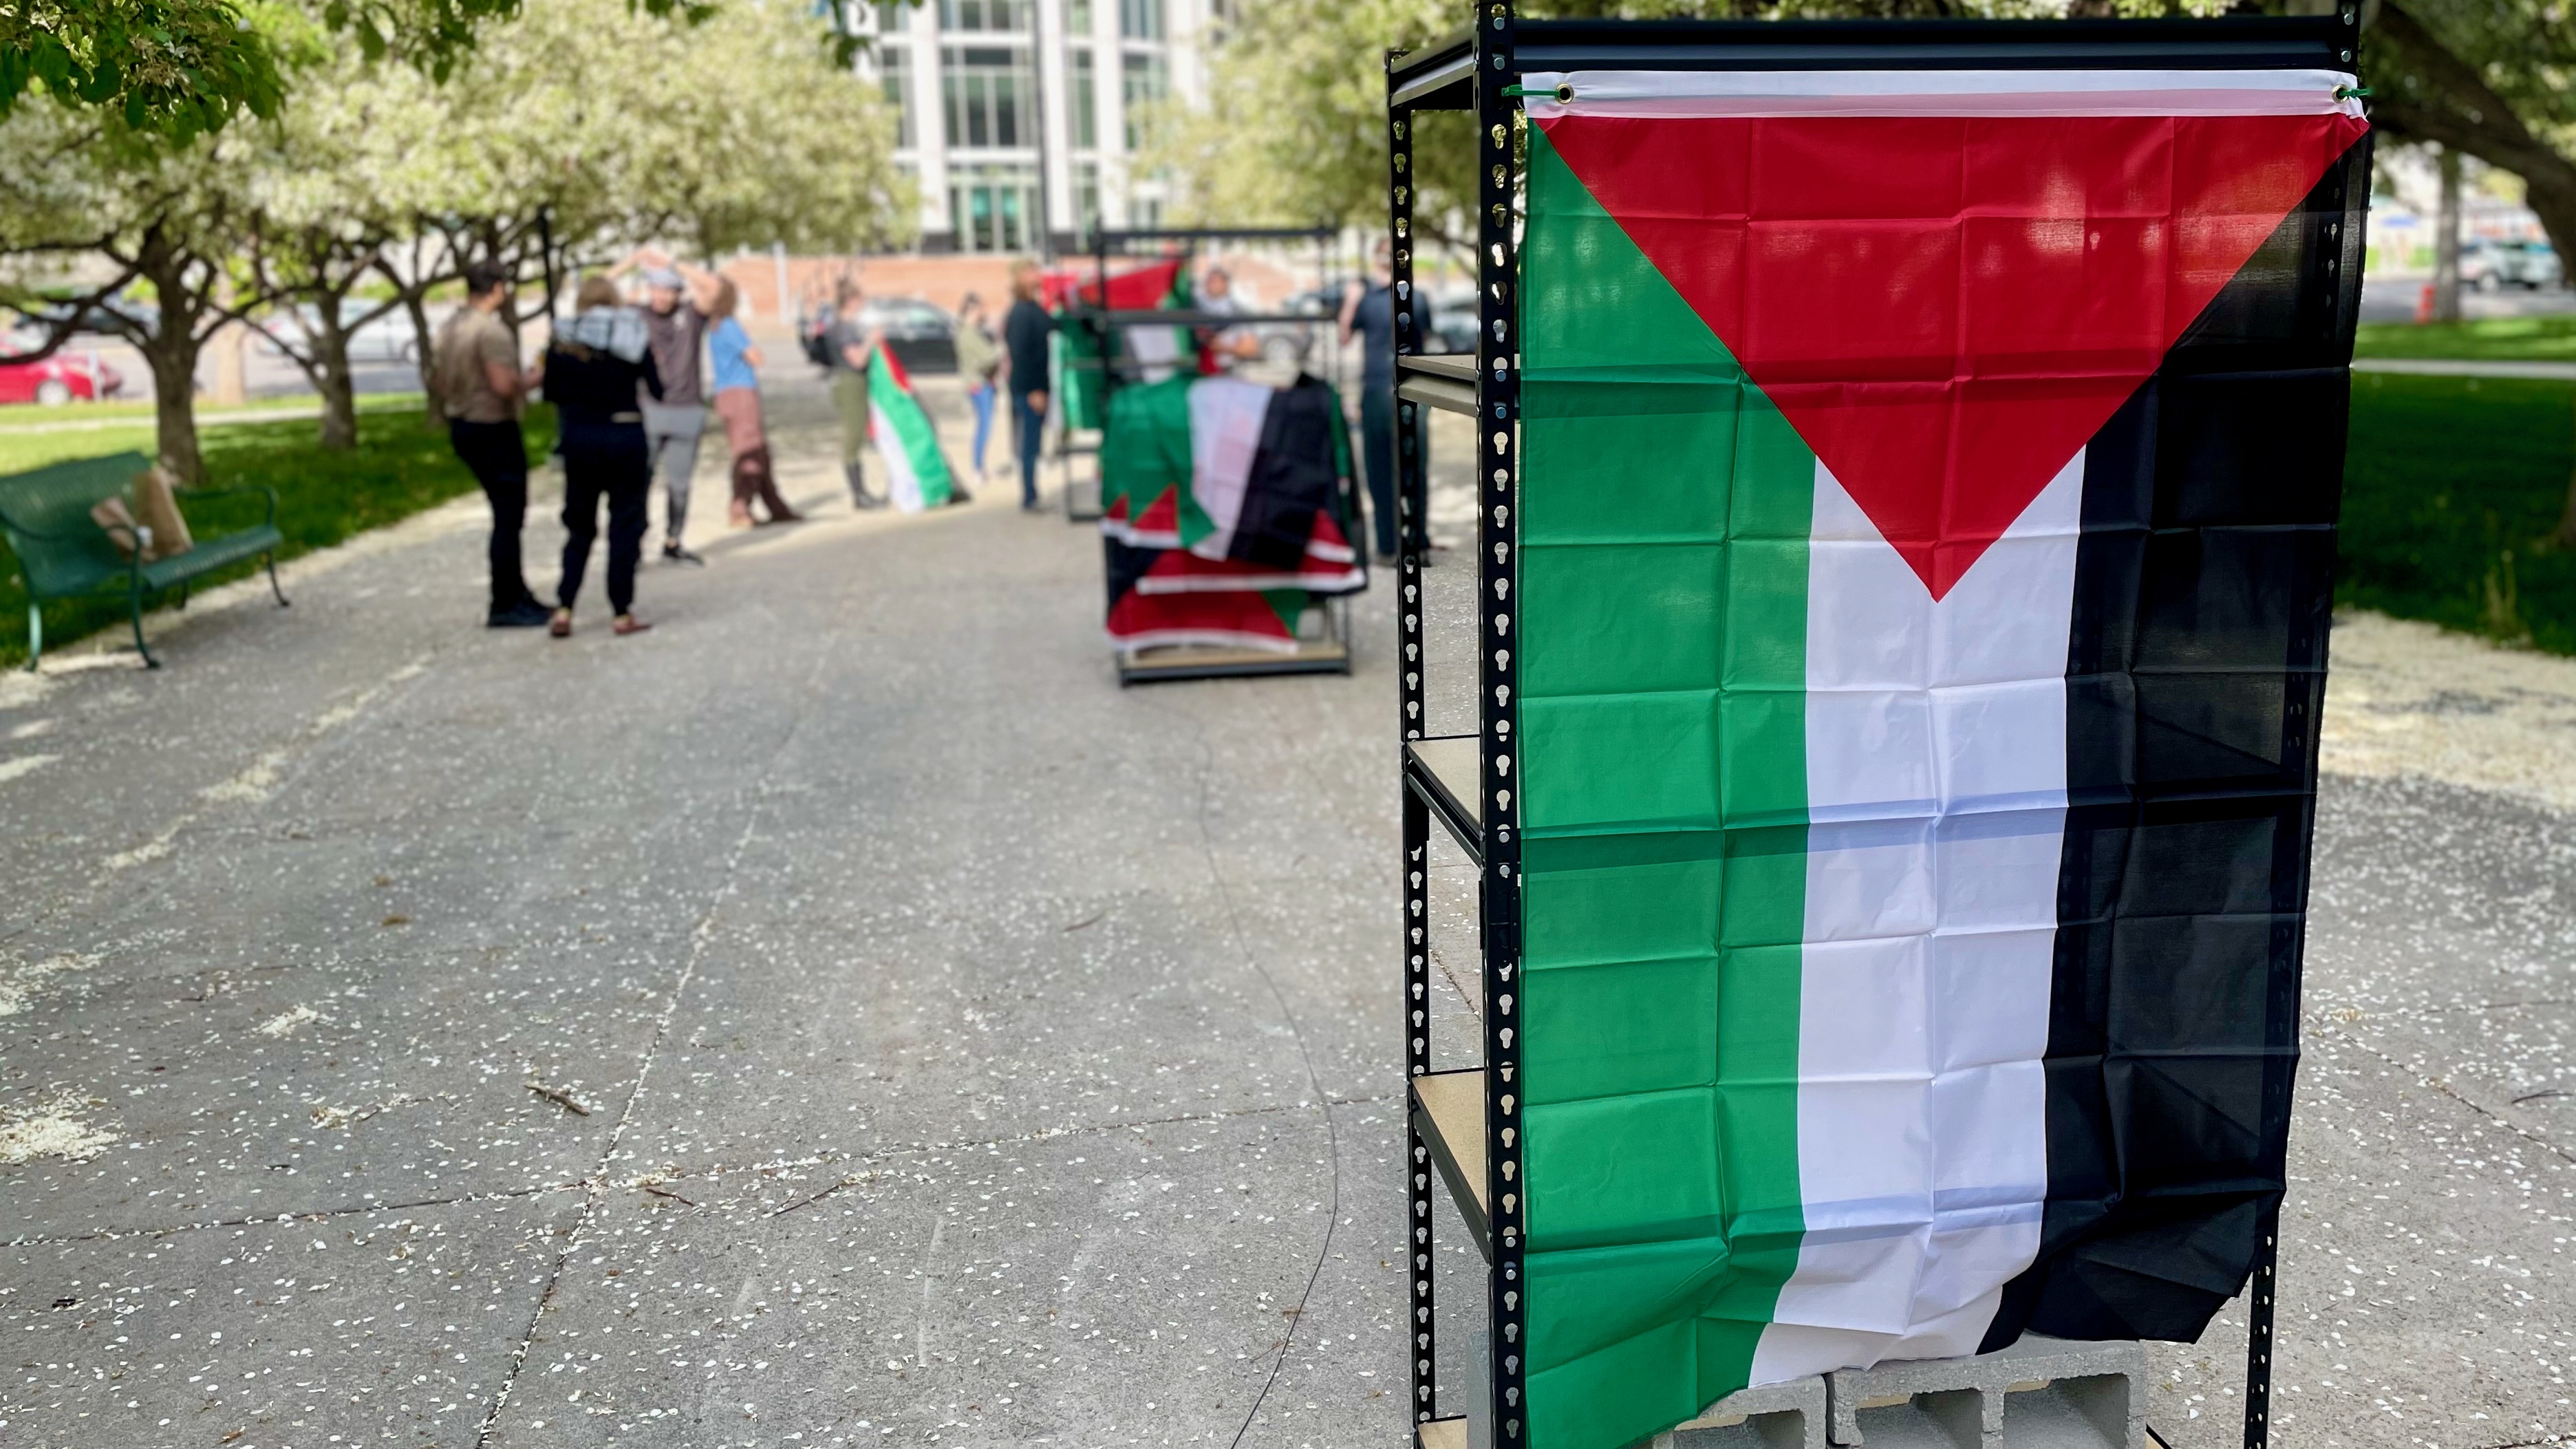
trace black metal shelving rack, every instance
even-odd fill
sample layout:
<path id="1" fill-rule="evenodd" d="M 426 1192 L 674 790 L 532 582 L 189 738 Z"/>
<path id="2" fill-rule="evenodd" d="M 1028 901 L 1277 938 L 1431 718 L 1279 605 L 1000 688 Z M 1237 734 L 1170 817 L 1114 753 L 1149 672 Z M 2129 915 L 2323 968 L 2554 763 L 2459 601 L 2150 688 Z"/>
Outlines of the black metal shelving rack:
<path id="1" fill-rule="evenodd" d="M 1306 243 L 1315 246 L 1318 289 L 1329 284 L 1333 249 L 1339 234 L 1331 227 L 1305 228 L 1177 228 L 1093 229 L 1089 251 L 1100 306 L 1083 305 L 1078 297 L 1064 309 L 1062 323 L 1081 329 L 1093 343 L 1093 357 L 1069 360 L 1073 365 L 1101 372 L 1101 406 L 1105 415 L 1108 395 L 1118 384 L 1121 373 L 1137 366 L 1116 361 L 1115 338 L 1120 329 L 1139 326 L 1311 325 L 1336 322 L 1338 317 L 1303 314 L 1220 314 L 1167 310 L 1114 310 L 1106 307 L 1109 264 L 1116 259 L 1168 257 L 1175 250 L 1186 256 L 1207 242 Z M 1094 522 L 1101 516 L 1096 505 L 1086 510 L 1078 502 L 1073 459 L 1098 453 L 1098 439 L 1080 440 L 1069 425 L 1059 428 L 1051 456 L 1061 470 L 1063 506 L 1068 523 Z M 1340 387 L 1339 349 L 1326 348 L 1331 382 Z"/>
<path id="2" fill-rule="evenodd" d="M 2360 48 L 2360 0 L 2336 0 L 2327 15 L 2206 20 L 1926 21 L 1522 20 L 1512 0 L 1472 0 L 1469 26 L 1418 49 L 1387 53 L 1388 178 L 1396 329 L 1404 1010 L 1409 1112 L 1407 1141 L 1411 1403 L 1418 1449 L 1466 1449 L 1469 1421 L 1443 1403 L 1436 1384 L 1433 1230 L 1434 1177 L 1445 1187 L 1488 1266 L 1485 1310 L 1491 1449 L 1522 1449 L 1525 1181 L 1516 1113 L 1522 1027 L 1515 1008 L 1522 951 L 1519 807 L 1511 768 L 1517 720 L 1519 364 L 1516 348 L 1522 168 L 1516 88 L 1524 73 L 1620 70 L 2272 68 L 2352 71 Z M 1429 548 L 1425 407 L 1461 414 L 1472 422 L 1478 540 L 1474 624 L 1480 719 L 1476 736 L 1427 737 L 1424 569 Z M 1427 111 L 1472 112 L 1478 188 L 1474 220 L 1479 326 L 1475 357 L 1428 355 L 1412 321 L 1416 116 Z M 1431 1052 L 1428 887 L 1430 833 L 1435 819 L 1478 867 L 1484 1062 L 1462 1070 L 1434 1071 Z M 2278 1210 L 2266 1216 L 2248 1294 L 2245 1449 L 2268 1449 Z"/>
<path id="3" fill-rule="evenodd" d="M 1076 364 L 1100 370 L 1100 413 L 1105 423 L 1110 398 L 1126 373 L 1151 365 L 1117 357 L 1117 336 L 1122 329 L 1147 327 L 1338 326 L 1338 313 L 1224 313 L 1182 309 L 1114 309 L 1107 306 L 1110 261 L 1118 258 L 1167 257 L 1177 251 L 1185 260 L 1205 242 L 1304 243 L 1314 246 L 1318 290 L 1329 285 L 1338 230 L 1330 227 L 1301 228 L 1159 228 L 1094 230 L 1090 252 L 1099 305 L 1068 304 L 1062 323 L 1081 328 L 1094 344 L 1094 356 Z M 1155 651 L 1155 658 L 1121 653 L 1118 663 L 1120 683 L 1287 674 L 1350 673 L 1351 659 L 1348 599 L 1327 599 L 1323 612 L 1326 638 L 1286 654 L 1187 647 Z M 1086 511 L 1078 506 L 1071 458 L 1085 452 L 1097 455 L 1098 442 L 1076 443 L 1069 426 L 1060 430 L 1055 454 L 1063 471 L 1063 500 L 1068 522 L 1094 522 L 1102 516 L 1097 506 Z M 1323 377 L 1341 393 L 1344 381 L 1338 342 L 1329 338 L 1323 342 Z M 1314 344 L 1311 338 L 1300 363 L 1308 372 Z"/>

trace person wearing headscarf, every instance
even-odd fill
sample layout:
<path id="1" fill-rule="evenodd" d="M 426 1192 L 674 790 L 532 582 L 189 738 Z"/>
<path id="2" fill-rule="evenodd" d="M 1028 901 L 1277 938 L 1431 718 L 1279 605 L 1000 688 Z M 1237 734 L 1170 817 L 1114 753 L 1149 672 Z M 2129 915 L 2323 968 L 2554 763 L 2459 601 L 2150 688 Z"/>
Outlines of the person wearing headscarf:
<path id="1" fill-rule="evenodd" d="M 556 407 L 560 451 L 565 466 L 565 502 L 562 519 L 568 533 L 550 633 L 559 639 L 571 634 L 574 606 L 598 530 L 598 512 L 604 498 L 608 512 L 607 590 L 617 636 L 625 636 L 651 627 L 633 614 L 634 579 L 647 520 L 652 461 L 639 399 L 663 397 L 663 382 L 655 363 L 645 318 L 621 304 L 615 285 L 603 276 L 584 279 L 576 295 L 576 316 L 556 327 L 545 361 L 544 397 Z"/>
<path id="2" fill-rule="evenodd" d="M 735 528 L 753 525 L 752 501 L 761 500 L 769 523 L 795 522 L 802 518 L 777 491 L 770 451 L 767 444 L 757 372 L 764 360 L 737 316 L 739 290 L 731 280 L 719 277 L 709 313 L 717 319 L 709 337 L 714 409 L 723 426 L 732 460 L 730 521 Z"/>

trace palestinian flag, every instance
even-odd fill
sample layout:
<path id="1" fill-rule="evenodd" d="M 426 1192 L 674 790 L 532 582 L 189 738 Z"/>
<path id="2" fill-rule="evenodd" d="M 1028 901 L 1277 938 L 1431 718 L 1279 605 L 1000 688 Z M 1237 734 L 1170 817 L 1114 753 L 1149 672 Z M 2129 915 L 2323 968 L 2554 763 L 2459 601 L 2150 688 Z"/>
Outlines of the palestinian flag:
<path id="1" fill-rule="evenodd" d="M 1187 587 L 1191 569 L 1204 566 L 1184 552 L 1129 547 L 1111 539 L 1105 540 L 1110 600 L 1105 630 L 1121 651 L 1189 645 L 1290 653 L 1299 649 L 1298 628 L 1314 597 L 1310 591 L 1295 587 L 1261 587 L 1249 580 L 1236 580 L 1211 588 Z"/>
<path id="2" fill-rule="evenodd" d="M 2368 146 L 2348 77 L 2317 72 L 1910 72 L 1534 74 L 1523 289 L 1522 686 L 1529 1443 L 1536 1449 L 1612 1449 L 1655 1433 L 1739 1387 L 1881 1360 L 1968 1355 L 2020 1336 L 2193 1339 L 2250 1271 L 2261 1215 L 2282 1193 L 2322 677 Z"/>
<path id="3" fill-rule="evenodd" d="M 1181 257 L 1137 267 L 1109 276 L 1105 281 L 1083 280 L 1078 272 L 1069 270 L 1048 274 L 1045 285 L 1049 304 L 1061 314 L 1070 303 L 1125 311 L 1186 308 L 1191 305 L 1189 279 Z M 1098 337 L 1087 328 L 1059 326 L 1053 334 L 1053 353 L 1061 385 L 1056 392 L 1065 427 L 1087 431 L 1101 427 Z M 1189 335 L 1186 329 L 1120 327 L 1117 332 L 1132 359 L 1166 366 L 1149 381 L 1163 378 Z"/>
<path id="4" fill-rule="evenodd" d="M 1316 595 L 1346 594 L 1366 586 L 1365 564 L 1352 543 L 1356 521 L 1345 514 L 1351 458 L 1338 395 L 1312 378 L 1284 390 L 1227 378 L 1175 378 L 1114 392 L 1101 450 L 1109 637 L 1122 651 L 1181 644 L 1294 652 L 1299 623 Z"/>
<path id="5" fill-rule="evenodd" d="M 1336 390 L 1310 377 L 1285 390 L 1228 376 L 1181 378 L 1119 390 L 1102 450 L 1103 533 L 1131 547 L 1186 551 L 1192 560 L 1172 589 L 1295 587 L 1340 594 L 1365 586 L 1365 569 L 1341 513 L 1342 487 L 1352 474 L 1347 432 Z"/>
<path id="6" fill-rule="evenodd" d="M 870 434 L 872 443 L 889 466 L 891 499 L 900 510 L 911 513 L 946 505 L 954 499 L 953 477 L 940 449 L 935 430 L 899 361 L 887 347 L 878 347 L 869 368 Z"/>

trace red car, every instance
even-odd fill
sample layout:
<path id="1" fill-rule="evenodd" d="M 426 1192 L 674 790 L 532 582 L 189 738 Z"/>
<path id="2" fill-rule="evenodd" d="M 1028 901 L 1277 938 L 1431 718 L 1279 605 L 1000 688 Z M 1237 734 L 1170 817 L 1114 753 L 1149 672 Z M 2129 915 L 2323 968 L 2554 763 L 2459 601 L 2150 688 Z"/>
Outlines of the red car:
<path id="1" fill-rule="evenodd" d="M 32 402 L 55 406 L 77 399 L 95 400 L 116 394 L 122 387 L 122 375 L 111 365 L 93 355 L 60 354 L 32 363 L 0 363 L 0 404 Z"/>

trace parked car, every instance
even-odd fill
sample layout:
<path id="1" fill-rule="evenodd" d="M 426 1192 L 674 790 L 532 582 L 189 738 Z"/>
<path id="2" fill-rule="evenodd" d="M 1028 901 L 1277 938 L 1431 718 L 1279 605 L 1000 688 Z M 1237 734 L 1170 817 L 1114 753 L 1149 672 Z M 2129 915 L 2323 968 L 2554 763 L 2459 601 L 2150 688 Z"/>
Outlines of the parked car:
<path id="1" fill-rule="evenodd" d="M 159 314 L 156 305 L 117 298 L 111 298 L 80 311 L 74 331 L 122 337 L 124 326 L 129 325 L 148 331 L 157 327 Z M 67 302 L 39 303 L 26 310 L 26 315 L 38 321 L 53 323 L 73 314 L 73 306 Z"/>
<path id="2" fill-rule="evenodd" d="M 387 364 L 412 364 L 417 360 L 418 338 L 408 313 L 398 307 L 361 324 L 348 338 L 348 361 L 354 365 Z M 272 312 L 256 323 L 264 347 L 281 354 L 286 343 L 302 349 L 319 328 L 318 309 L 307 305 Z M 363 306 L 344 309 L 344 315 L 364 311 Z"/>
<path id="3" fill-rule="evenodd" d="M 2495 292 L 2509 285 L 2535 290 L 2554 288 L 2564 284 L 2563 270 L 2555 249 L 2543 241 L 2473 241 L 2463 246 L 2460 261 L 2461 281 L 2481 291 Z"/>
<path id="4" fill-rule="evenodd" d="M 922 299 L 910 297 L 871 297 L 863 302 L 859 320 L 867 327 L 882 330 L 886 346 L 907 373 L 917 375 L 957 371 L 953 320 L 948 312 Z"/>
<path id="5" fill-rule="evenodd" d="M 0 404 L 35 403 L 55 407 L 77 399 L 96 400 L 116 395 L 124 383 L 120 371 L 93 354 L 58 353 L 35 362 L 0 363 Z"/>

